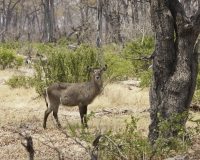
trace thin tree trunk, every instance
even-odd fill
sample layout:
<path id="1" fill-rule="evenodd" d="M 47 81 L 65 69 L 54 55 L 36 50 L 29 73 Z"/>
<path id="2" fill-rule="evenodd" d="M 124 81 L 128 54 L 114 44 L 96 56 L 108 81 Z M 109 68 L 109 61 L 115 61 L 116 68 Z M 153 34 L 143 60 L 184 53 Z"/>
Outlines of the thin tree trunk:
<path id="1" fill-rule="evenodd" d="M 44 26 L 43 29 L 43 38 L 44 42 L 48 41 L 48 36 L 49 38 L 48 33 L 48 24 L 49 18 L 48 14 L 49 10 L 49 5 L 48 0 L 44 0 L 46 1 L 43 3 L 44 10 L 44 14 L 43 25 Z"/>
<path id="2" fill-rule="evenodd" d="M 105 39 L 104 37 L 105 41 L 109 42 L 108 41 L 109 37 L 108 39 L 109 35 L 109 21 L 108 12 L 108 8 L 109 0 L 104 0 L 104 6 L 105 10 L 104 14 L 105 12 L 104 18 L 105 16 Z"/>
<path id="3" fill-rule="evenodd" d="M 98 13 L 97 12 L 98 17 L 97 19 L 98 19 L 97 21 L 98 25 L 97 23 L 98 28 L 97 26 L 98 30 L 97 29 L 98 33 L 98 34 L 96 42 L 97 43 L 97 47 L 101 48 L 102 46 L 102 0 L 98 0 L 97 6 L 99 7 L 97 7 Z"/>
<path id="4" fill-rule="evenodd" d="M 49 42 L 53 42 L 54 40 L 54 27 L 55 29 L 54 24 L 54 0 L 50 0 L 49 2 L 50 6 L 49 11 Z"/>

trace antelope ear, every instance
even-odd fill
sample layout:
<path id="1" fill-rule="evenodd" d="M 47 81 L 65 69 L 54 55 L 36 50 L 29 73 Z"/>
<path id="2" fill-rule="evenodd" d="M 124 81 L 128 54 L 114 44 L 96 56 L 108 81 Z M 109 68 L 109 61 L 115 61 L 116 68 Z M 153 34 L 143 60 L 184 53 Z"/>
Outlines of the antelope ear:
<path id="1" fill-rule="evenodd" d="M 89 72 L 93 72 L 93 68 L 89 66 L 87 66 L 87 68 Z"/>
<path id="2" fill-rule="evenodd" d="M 101 71 L 106 71 L 107 67 L 106 63 L 105 66 L 101 68 Z"/>

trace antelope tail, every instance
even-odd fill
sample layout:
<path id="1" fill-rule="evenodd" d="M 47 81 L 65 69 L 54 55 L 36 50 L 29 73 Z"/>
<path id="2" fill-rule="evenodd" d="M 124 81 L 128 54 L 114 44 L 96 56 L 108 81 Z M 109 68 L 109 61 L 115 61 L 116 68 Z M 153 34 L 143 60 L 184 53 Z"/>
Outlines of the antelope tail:
<path id="1" fill-rule="evenodd" d="M 46 105 L 48 109 L 48 101 L 47 103 L 48 94 L 47 89 L 48 89 L 47 87 L 44 91 L 44 97 L 46 104 Z"/>

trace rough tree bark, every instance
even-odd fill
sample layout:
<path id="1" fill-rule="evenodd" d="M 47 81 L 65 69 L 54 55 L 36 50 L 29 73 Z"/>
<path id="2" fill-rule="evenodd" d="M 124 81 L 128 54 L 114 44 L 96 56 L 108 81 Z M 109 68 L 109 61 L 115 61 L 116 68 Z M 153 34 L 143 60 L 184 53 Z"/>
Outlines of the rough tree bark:
<path id="1" fill-rule="evenodd" d="M 102 9 L 103 5 L 102 0 L 97 0 L 97 12 L 98 10 L 97 17 L 97 24 L 98 22 L 97 27 L 97 31 L 98 33 L 96 42 L 97 46 L 97 47 L 101 48 L 102 46 Z"/>
<path id="2" fill-rule="evenodd" d="M 153 55 L 153 72 L 152 85 L 150 91 L 150 111 L 151 123 L 149 126 L 149 139 L 152 145 L 159 135 L 158 128 L 158 113 L 164 118 L 167 122 L 173 114 L 176 113 L 180 114 L 188 110 L 195 88 L 196 80 L 198 69 L 198 54 L 195 48 L 195 44 L 200 31 L 200 8 L 196 13 L 196 14 L 189 18 L 186 15 L 184 10 L 182 6 L 178 0 L 150 0 L 151 10 L 151 18 L 153 30 L 155 34 L 155 49 Z M 168 136 L 176 136 L 177 132 L 171 129 L 170 133 L 168 133 Z M 181 122 L 173 122 L 175 123 L 179 123 Z M 182 123 L 185 124 L 184 120 Z"/>
<path id="3" fill-rule="evenodd" d="M 44 8 L 44 24 L 43 35 L 43 39 L 46 43 L 46 41 L 49 42 L 53 42 L 54 40 L 54 17 L 55 19 L 54 12 L 54 0 L 44 0 L 44 1 L 42 0 L 42 4 Z"/>

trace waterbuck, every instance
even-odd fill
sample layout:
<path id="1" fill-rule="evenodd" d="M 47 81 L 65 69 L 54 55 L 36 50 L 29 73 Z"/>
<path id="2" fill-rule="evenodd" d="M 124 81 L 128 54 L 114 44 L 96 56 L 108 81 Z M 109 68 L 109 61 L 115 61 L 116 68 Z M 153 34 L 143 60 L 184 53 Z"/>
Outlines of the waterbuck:
<path id="1" fill-rule="evenodd" d="M 53 84 L 46 88 L 44 94 L 47 107 L 47 110 L 45 111 L 43 124 L 44 130 L 46 127 L 46 122 L 49 114 L 53 111 L 53 115 L 57 123 L 58 127 L 60 127 L 61 126 L 58 119 L 57 112 L 58 114 L 58 109 L 60 104 L 66 106 L 78 106 L 81 119 L 81 123 L 85 125 L 87 128 L 87 121 L 85 116 L 87 113 L 87 107 L 101 91 L 102 85 L 102 81 L 101 76 L 103 71 L 107 70 L 107 66 L 106 64 L 103 68 L 94 69 L 88 66 L 88 71 L 92 72 L 91 82 L 75 83 L 63 83 L 65 82 L 53 83 Z M 48 107 L 48 101 L 50 105 Z"/>

